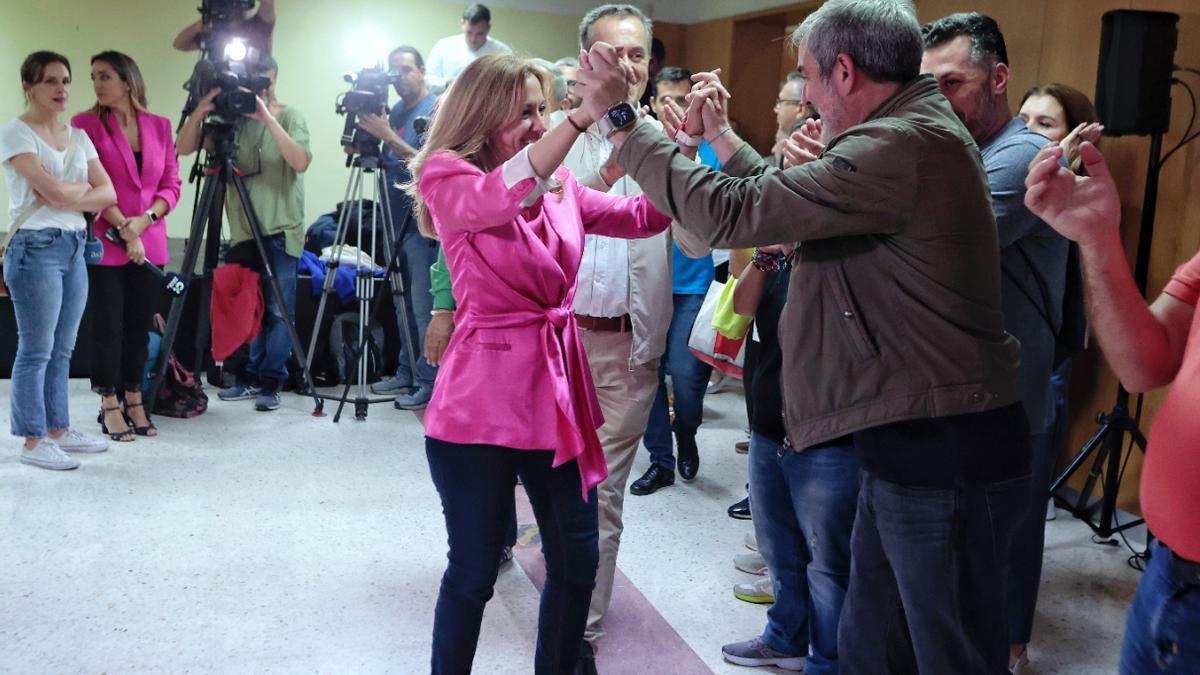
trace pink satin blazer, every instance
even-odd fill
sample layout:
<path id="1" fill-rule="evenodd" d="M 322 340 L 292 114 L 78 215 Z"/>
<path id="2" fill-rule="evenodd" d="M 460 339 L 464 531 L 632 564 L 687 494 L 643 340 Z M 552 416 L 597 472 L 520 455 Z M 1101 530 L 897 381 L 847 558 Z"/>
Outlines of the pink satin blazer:
<path id="1" fill-rule="evenodd" d="M 603 421 L 572 308 L 585 232 L 625 238 L 646 238 L 667 229 L 671 220 L 657 211 L 645 197 L 613 196 L 580 186 L 568 169 L 559 168 L 551 185 L 536 179 L 525 150 L 488 174 L 449 151 L 430 156 L 421 172 L 419 186 L 444 248 L 458 304 L 455 329 L 442 362 L 424 421 L 428 437 L 459 444 L 483 444 L 554 452 L 554 467 L 577 459 L 584 495 L 607 476 L 606 462 L 595 430 Z"/>
<path id="2" fill-rule="evenodd" d="M 132 217 L 145 213 L 157 198 L 162 198 L 173 210 L 179 198 L 181 185 L 171 123 L 167 118 L 140 111 L 137 112 L 142 161 L 140 172 L 131 148 L 115 119 L 108 120 L 112 131 L 107 130 L 97 115 L 89 112 L 73 116 L 71 124 L 87 133 L 97 150 L 100 161 L 109 175 L 117 195 L 117 205 L 124 215 Z M 160 266 L 169 261 L 165 220 L 164 216 L 141 235 L 148 260 Z M 104 252 L 100 265 L 123 265 L 130 261 L 122 247 L 110 243 L 101 235 L 112 224 L 98 215 L 93 224 L 96 235 L 103 242 Z"/>

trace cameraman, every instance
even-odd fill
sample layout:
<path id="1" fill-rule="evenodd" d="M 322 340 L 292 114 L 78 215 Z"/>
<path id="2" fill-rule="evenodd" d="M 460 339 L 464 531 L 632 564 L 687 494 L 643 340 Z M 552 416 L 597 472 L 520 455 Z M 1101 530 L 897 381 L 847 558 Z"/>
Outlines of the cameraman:
<path id="1" fill-rule="evenodd" d="M 387 120 L 380 115 L 360 115 L 359 128 L 385 142 L 384 166 L 388 181 L 388 197 L 396 235 L 401 238 L 404 260 L 401 268 L 405 286 L 407 317 L 400 317 L 400 307 L 396 308 L 398 322 L 407 320 L 415 345 L 402 344 L 396 374 L 391 378 L 372 385 L 372 392 L 396 394 L 395 405 L 399 409 L 415 410 L 424 408 L 431 395 L 436 370 L 424 358 L 424 336 L 431 319 L 430 267 L 437 258 L 437 242 L 421 235 L 416 225 L 410 197 L 397 186 L 411 180 L 407 162 L 423 146 L 424 136 L 417 129 L 416 120 L 432 116 L 436 97 L 428 91 L 425 81 L 425 64 L 418 50 L 406 45 L 395 48 L 389 55 L 389 70 L 395 75 L 394 88 L 401 100 L 392 109 Z M 412 374 L 407 353 L 412 353 L 417 361 L 417 372 Z M 406 333 L 400 323 L 402 336 Z"/>
<path id="2" fill-rule="evenodd" d="M 309 133 L 305 120 L 295 108 L 279 103 L 274 94 L 278 67 L 271 57 L 263 56 L 255 72 L 268 78 L 269 84 L 257 97 L 257 110 L 242 120 L 236 132 L 236 163 L 244 173 L 244 184 L 260 226 L 268 258 L 283 295 L 289 317 L 294 317 L 298 260 L 302 252 L 305 228 L 303 173 L 310 165 Z M 287 378 L 287 362 L 291 354 L 290 337 L 281 312 L 269 290 L 264 288 L 265 312 L 263 330 L 251 343 L 250 360 L 240 381 L 218 393 L 222 401 L 255 399 L 255 409 L 261 411 L 276 410 L 280 405 L 278 392 Z M 179 155 L 190 155 L 200 147 L 202 121 L 215 109 L 214 100 L 221 90 L 215 89 L 207 94 L 184 124 L 177 141 Z M 229 186 L 226 196 L 226 213 L 233 244 L 254 238 L 233 186 Z"/>
<path id="3" fill-rule="evenodd" d="M 258 12 L 246 17 L 247 10 L 230 9 L 229 5 L 242 4 L 246 0 L 205 0 L 201 9 L 202 18 L 183 29 L 173 42 L 174 48 L 183 52 L 201 49 L 201 39 L 205 37 L 205 19 L 210 22 L 213 35 L 207 36 L 210 41 L 210 56 L 219 59 L 224 57 L 224 50 L 230 39 L 237 37 L 246 41 L 247 46 L 257 49 L 260 54 L 268 55 L 272 52 L 273 32 L 276 20 L 275 0 L 260 0 Z M 231 21 L 227 15 L 231 12 L 239 12 L 239 18 Z"/>

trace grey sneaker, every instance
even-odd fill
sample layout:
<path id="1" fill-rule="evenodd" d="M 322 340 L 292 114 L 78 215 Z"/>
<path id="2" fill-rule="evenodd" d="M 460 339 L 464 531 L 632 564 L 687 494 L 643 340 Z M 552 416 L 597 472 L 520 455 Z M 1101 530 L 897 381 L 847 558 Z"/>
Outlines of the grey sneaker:
<path id="1" fill-rule="evenodd" d="M 56 439 L 52 439 L 59 448 L 65 452 L 80 453 L 98 453 L 106 451 L 109 445 L 106 440 L 90 438 L 74 429 L 68 429 L 64 435 Z"/>
<path id="2" fill-rule="evenodd" d="M 733 589 L 735 597 L 746 602 L 757 604 L 773 604 L 775 600 L 773 593 L 773 583 L 769 575 L 753 582 L 736 584 Z"/>
<path id="3" fill-rule="evenodd" d="M 733 559 L 735 567 L 744 572 L 755 575 L 762 575 L 767 573 L 767 566 L 762 555 L 756 551 L 752 552 L 736 554 Z"/>
<path id="4" fill-rule="evenodd" d="M 255 410 L 260 411 L 273 411 L 278 409 L 281 404 L 278 392 L 274 391 L 270 392 L 261 390 L 255 398 Z"/>
<path id="5" fill-rule="evenodd" d="M 65 454 L 54 441 L 48 438 L 43 438 L 31 449 L 23 448 L 19 462 L 43 468 L 53 470 L 69 470 L 78 468 L 80 464 L 78 460 Z"/>
<path id="6" fill-rule="evenodd" d="M 728 644 L 722 647 L 722 654 L 726 661 L 743 666 L 775 666 L 784 670 L 800 672 L 804 671 L 806 659 L 804 656 L 796 656 L 788 655 L 773 649 L 765 644 L 760 637 L 746 641 Z"/>
<path id="7" fill-rule="evenodd" d="M 758 551 L 758 545 L 755 533 L 752 531 L 747 533 L 744 537 L 744 543 L 747 549 L 754 551 Z"/>
<path id="8" fill-rule="evenodd" d="M 255 385 L 238 383 L 232 386 L 222 389 L 218 393 L 218 398 L 224 401 L 233 401 L 248 400 L 256 398 L 261 391 L 259 387 Z"/>
<path id="9" fill-rule="evenodd" d="M 411 377 L 397 375 L 393 375 L 392 377 L 370 385 L 371 392 L 378 394 L 385 394 L 398 395 L 410 393 L 412 387 Z"/>
<path id="10" fill-rule="evenodd" d="M 403 410 L 420 410 L 426 408 L 431 397 L 431 390 L 423 387 L 418 387 L 407 393 L 396 397 L 394 401 L 395 408 Z"/>

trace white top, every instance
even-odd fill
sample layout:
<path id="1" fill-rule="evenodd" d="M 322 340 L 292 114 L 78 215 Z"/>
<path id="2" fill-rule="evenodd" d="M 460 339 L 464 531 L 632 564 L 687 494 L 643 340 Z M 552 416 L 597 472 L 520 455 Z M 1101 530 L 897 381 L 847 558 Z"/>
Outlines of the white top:
<path id="1" fill-rule="evenodd" d="M 599 317 L 617 317 L 630 313 L 630 264 L 628 240 L 587 233 L 578 276 L 578 282 L 574 305 L 576 314 Z M 572 171 L 581 185 L 616 195 L 635 196 L 642 194 L 640 186 L 626 175 L 609 188 L 598 173 L 611 156 L 614 145 L 599 131 L 598 125 L 594 124 L 574 142 L 562 164 Z M 549 117 L 552 128 L 565 121 L 568 111 L 557 111 Z"/>
<path id="2" fill-rule="evenodd" d="M 18 118 L 0 127 L 0 161 L 3 165 L 10 197 L 9 220 L 10 225 L 36 198 L 27 180 L 12 165 L 10 160 L 17 155 L 25 153 L 34 153 L 49 172 L 64 182 L 86 182 L 88 175 L 88 161 L 99 157 L 96 148 L 86 133 L 76 129 L 74 142 L 83 144 L 75 153 L 71 167 L 63 167 L 67 153 L 65 149 L 60 151 L 52 147 L 27 124 Z M 44 206 L 39 209 L 22 225 L 22 229 L 32 230 L 56 228 L 64 230 L 84 230 L 86 226 L 82 213 Z"/>
<path id="3" fill-rule="evenodd" d="M 430 52 L 426 64 L 425 81 L 430 87 L 443 88 L 468 65 L 477 58 L 490 54 L 513 52 L 509 46 L 489 36 L 483 45 L 477 50 L 471 50 L 464 34 L 460 33 L 439 39 Z"/>

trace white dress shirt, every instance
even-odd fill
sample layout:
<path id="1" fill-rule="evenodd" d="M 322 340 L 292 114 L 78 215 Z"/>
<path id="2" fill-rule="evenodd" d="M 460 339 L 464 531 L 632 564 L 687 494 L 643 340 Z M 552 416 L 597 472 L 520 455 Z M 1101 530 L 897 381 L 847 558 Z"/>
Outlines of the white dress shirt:
<path id="1" fill-rule="evenodd" d="M 468 65 L 481 56 L 497 53 L 511 53 L 511 47 L 489 36 L 479 50 L 472 50 L 464 34 L 460 33 L 440 39 L 433 47 L 426 62 L 425 82 L 432 88 L 442 89 Z"/>

